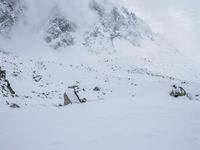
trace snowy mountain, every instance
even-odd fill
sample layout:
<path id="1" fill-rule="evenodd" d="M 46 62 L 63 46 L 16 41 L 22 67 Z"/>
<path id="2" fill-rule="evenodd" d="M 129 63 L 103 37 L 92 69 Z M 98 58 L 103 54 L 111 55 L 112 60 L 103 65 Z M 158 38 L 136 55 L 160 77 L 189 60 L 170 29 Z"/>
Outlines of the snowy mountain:
<path id="1" fill-rule="evenodd" d="M 23 5 L 21 4 L 19 0 L 1 0 L 0 5 L 0 34 L 7 37 L 12 28 L 16 23 L 19 19 L 22 14 L 24 9 L 25 9 Z"/>
<path id="2" fill-rule="evenodd" d="M 114 47 L 113 42 L 116 39 L 123 39 L 128 41 L 135 46 L 140 46 L 140 40 L 147 38 L 151 40 L 153 40 L 153 34 L 151 30 L 145 22 L 139 18 L 135 16 L 135 14 L 130 12 L 125 8 L 118 8 L 113 6 L 108 10 L 102 5 L 96 2 L 97 1 L 92 1 L 90 4 L 90 8 L 97 13 L 97 14 L 99 18 L 99 23 L 95 24 L 93 28 L 86 35 L 85 41 L 84 44 L 92 50 L 96 50 L 101 49 L 101 45 L 105 45 L 107 47 L 107 51 L 113 47 Z M 103 49 L 105 50 L 105 46 Z M 93 46 L 98 46 L 96 47 Z"/>
<path id="3" fill-rule="evenodd" d="M 23 0 L 0 0 L 0 107 L 0 120 L 4 120 L 0 128 L 0 149 L 66 149 L 67 145 L 71 149 L 133 149 L 136 145 L 136 149 L 146 149 L 144 142 L 152 149 L 191 149 L 198 150 L 199 146 L 199 121 L 200 69 L 199 64 L 186 57 L 167 39 L 159 33 L 155 33 L 147 23 L 133 12 L 124 7 L 111 3 L 95 0 L 85 1 L 83 6 L 75 10 L 67 10 L 72 6 L 67 1 L 53 2 L 51 6 L 35 0 L 37 8 L 33 6 L 31 2 Z M 73 105 L 63 106 L 67 96 Z M 84 100 L 87 104 L 79 105 L 80 100 Z M 12 123 L 16 124 L 17 128 L 10 127 Z M 21 108 L 13 112 L 10 108 Z M 37 132 L 29 131 L 29 126 Z M 12 140 L 12 145 L 7 143 Z M 52 135 L 47 138 L 46 134 Z M 48 9 L 43 8 L 48 5 Z M 39 11 L 40 6 L 43 11 Z M 160 142 L 158 146 L 156 141 Z"/>
<path id="4" fill-rule="evenodd" d="M 55 49 L 59 49 L 57 48 L 69 46 L 74 44 L 74 37 L 70 34 L 76 31 L 76 24 L 68 20 L 63 16 L 60 13 L 58 8 L 55 8 L 52 13 L 52 15 L 50 19 L 49 18 L 48 28 L 46 32 L 45 39 L 46 42 L 51 44 L 49 45 Z"/>

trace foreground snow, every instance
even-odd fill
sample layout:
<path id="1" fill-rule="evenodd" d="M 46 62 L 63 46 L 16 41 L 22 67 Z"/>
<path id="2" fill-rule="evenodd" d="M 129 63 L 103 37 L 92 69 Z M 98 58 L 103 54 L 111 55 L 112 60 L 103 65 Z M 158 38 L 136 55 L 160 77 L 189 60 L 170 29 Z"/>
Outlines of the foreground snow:
<path id="1" fill-rule="evenodd" d="M 119 97 L 118 99 L 112 100 L 93 102 L 81 105 L 78 104 L 60 108 L 52 107 L 25 107 L 21 109 L 11 109 L 7 107 L 2 107 L 0 110 L 0 118 L 1 122 L 0 129 L 0 149 L 5 150 L 56 150 L 75 150 L 79 149 L 90 150 L 102 150 L 104 149 L 109 150 L 113 149 L 118 150 L 124 149 L 129 150 L 135 149 L 140 150 L 152 149 L 157 150 L 186 150 L 190 149 L 195 150 L 200 150 L 200 132 L 199 128 L 200 124 L 200 103 L 197 101 L 189 101 L 184 98 L 179 99 L 169 98 L 163 98 L 160 94 L 157 96 L 153 95 L 143 96 L 139 98 L 131 99 L 124 99 Z"/>

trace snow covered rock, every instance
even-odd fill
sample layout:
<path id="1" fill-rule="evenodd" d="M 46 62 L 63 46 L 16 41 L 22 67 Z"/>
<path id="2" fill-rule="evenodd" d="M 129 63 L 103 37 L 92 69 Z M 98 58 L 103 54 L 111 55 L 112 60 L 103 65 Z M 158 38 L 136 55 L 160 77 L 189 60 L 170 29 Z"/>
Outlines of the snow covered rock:
<path id="1" fill-rule="evenodd" d="M 114 47 L 113 42 L 114 38 L 124 39 L 128 41 L 133 45 L 136 46 L 140 46 L 140 41 L 145 38 L 147 38 L 151 40 L 153 40 L 153 34 L 149 26 L 141 19 L 137 17 L 134 13 L 130 12 L 126 8 L 122 7 L 120 8 L 113 6 L 109 8 L 107 8 L 102 4 L 94 0 L 90 2 L 90 9 L 91 9 L 97 14 L 99 19 L 99 23 L 95 24 L 92 29 L 88 32 L 86 33 L 85 38 L 84 45 L 86 45 L 91 51 L 98 50 L 106 49 L 106 50 L 110 49 Z"/>
<path id="2" fill-rule="evenodd" d="M 173 85 L 173 88 L 171 92 L 170 91 L 170 96 L 177 98 L 177 97 L 182 96 L 186 96 L 187 94 L 185 90 L 181 87 L 177 87 L 176 85 Z"/>
<path id="3" fill-rule="evenodd" d="M 15 93 L 15 92 L 12 88 L 9 81 L 6 79 L 6 71 L 1 69 L 1 66 L 0 68 L 0 94 L 1 92 L 2 96 L 6 97 L 11 96 L 13 97 L 16 96 Z"/>
<path id="4" fill-rule="evenodd" d="M 6 103 L 10 108 L 20 108 L 20 106 L 18 104 L 14 103 L 9 103 L 7 100 Z"/>
<path id="5" fill-rule="evenodd" d="M 19 18 L 22 13 L 24 9 L 24 6 L 22 5 L 20 0 L 1 0 L 0 3 L 0 35 L 5 36 L 3 37 L 8 37 L 11 30 L 14 25 L 19 19 Z"/>
<path id="6" fill-rule="evenodd" d="M 98 87 L 96 87 L 92 90 L 95 91 L 100 91 L 100 88 Z"/>
<path id="7" fill-rule="evenodd" d="M 59 49 L 60 47 L 64 47 L 73 45 L 74 43 L 74 38 L 71 33 L 75 32 L 77 28 L 76 24 L 70 21 L 63 16 L 57 8 L 56 7 L 53 11 L 53 12 L 48 24 L 48 27 L 45 33 L 45 41 L 50 44 L 49 45 L 55 49 Z"/>
<path id="8" fill-rule="evenodd" d="M 16 96 L 15 92 L 12 88 L 9 81 L 5 79 L 0 79 L 0 94 L 4 97 L 11 97 L 9 96 L 14 97 Z"/>

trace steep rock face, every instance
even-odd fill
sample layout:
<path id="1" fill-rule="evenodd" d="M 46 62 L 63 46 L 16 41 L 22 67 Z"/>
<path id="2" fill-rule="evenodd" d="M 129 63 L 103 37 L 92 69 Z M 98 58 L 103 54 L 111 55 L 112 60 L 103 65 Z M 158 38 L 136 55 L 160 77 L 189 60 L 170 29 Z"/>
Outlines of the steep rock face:
<path id="1" fill-rule="evenodd" d="M 61 14 L 57 8 L 53 11 L 53 12 L 51 17 L 49 21 L 47 29 L 45 33 L 45 41 L 50 44 L 49 45 L 55 49 L 59 49 L 60 47 L 64 47 L 73 45 L 74 43 L 74 38 L 71 33 L 75 32 L 77 28 L 75 23 L 72 22 L 68 20 Z"/>
<path id="2" fill-rule="evenodd" d="M 110 47 L 113 47 L 113 40 L 116 38 L 124 39 L 128 41 L 135 46 L 140 46 L 140 40 L 147 38 L 151 40 L 153 40 L 153 34 L 150 28 L 144 21 L 137 17 L 136 16 L 135 14 L 130 12 L 125 8 L 124 7 L 120 8 L 114 6 L 108 9 L 104 7 L 105 6 L 101 4 L 96 1 L 91 1 L 90 4 L 90 9 L 94 10 L 97 14 L 99 18 L 100 22 L 94 25 L 92 29 L 88 32 L 85 35 L 85 39 L 84 44 L 93 51 L 95 48 L 95 50 L 104 49 L 110 49 Z M 108 45 L 103 48 L 102 48 L 101 44 Z"/>
<path id="3" fill-rule="evenodd" d="M 14 25 L 19 19 L 19 18 L 22 13 L 24 9 L 24 5 L 23 7 L 20 1 L 21 0 L 1 0 L 0 3 L 0 35 L 7 37 L 8 37 L 11 30 Z"/>
<path id="4" fill-rule="evenodd" d="M 15 92 L 12 88 L 9 81 L 6 79 L 6 70 L 1 70 L 1 66 L 0 69 L 0 94 L 1 94 L 5 97 L 12 96 L 12 97 L 16 96 L 15 93 Z"/>
<path id="5" fill-rule="evenodd" d="M 2 95 L 4 97 L 9 97 L 9 96 L 13 97 L 17 96 L 11 86 L 8 80 L 4 80 L 0 79 L 0 95 Z"/>

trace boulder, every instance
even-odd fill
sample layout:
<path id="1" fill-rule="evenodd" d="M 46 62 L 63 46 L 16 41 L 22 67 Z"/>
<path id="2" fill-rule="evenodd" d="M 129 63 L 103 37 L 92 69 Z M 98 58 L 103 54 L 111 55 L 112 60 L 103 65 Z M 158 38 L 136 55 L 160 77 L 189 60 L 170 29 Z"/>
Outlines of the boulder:
<path id="1" fill-rule="evenodd" d="M 98 87 L 96 87 L 92 90 L 95 91 L 100 91 L 100 88 Z"/>
<path id="2" fill-rule="evenodd" d="M 20 106 L 14 103 L 11 103 L 10 106 L 12 108 L 20 108 Z"/>
<path id="3" fill-rule="evenodd" d="M 64 106 L 71 104 L 72 104 L 71 100 L 69 98 L 66 93 L 65 91 L 64 96 Z"/>
<path id="4" fill-rule="evenodd" d="M 181 87 L 178 87 L 175 85 L 172 86 L 173 88 L 170 93 L 170 97 L 171 96 L 176 98 L 182 96 L 187 96 L 187 92 Z"/>

